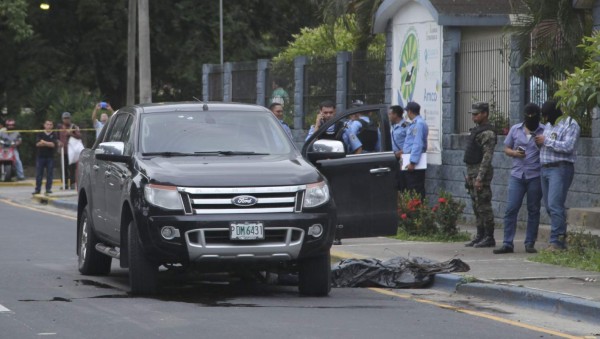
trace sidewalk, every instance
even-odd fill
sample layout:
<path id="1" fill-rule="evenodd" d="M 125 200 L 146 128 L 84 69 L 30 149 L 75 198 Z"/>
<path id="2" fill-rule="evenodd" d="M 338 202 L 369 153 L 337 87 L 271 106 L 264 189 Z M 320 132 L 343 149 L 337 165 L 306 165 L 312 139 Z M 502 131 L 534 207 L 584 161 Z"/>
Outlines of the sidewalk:
<path id="1" fill-rule="evenodd" d="M 470 265 L 471 270 L 465 273 L 436 275 L 432 288 L 460 294 L 476 296 L 484 299 L 536 309 L 571 318 L 599 324 L 600 314 L 600 272 L 592 272 L 533 262 L 526 259 L 534 254 L 525 254 L 523 242 L 525 236 L 523 230 L 518 230 L 515 240 L 515 253 L 499 255 L 492 254 L 492 248 L 467 248 L 461 243 L 412 242 L 383 238 L 344 239 L 343 244 L 332 248 L 331 255 L 341 258 L 371 258 L 386 259 L 396 256 L 414 257 L 419 256 L 441 261 L 458 258 Z M 55 185 L 55 193 L 48 197 L 41 195 L 31 196 L 33 182 L 29 187 L 20 185 L 12 186 L 0 183 L 0 198 L 31 206 L 46 204 L 62 209 L 66 213 L 74 215 L 77 203 L 77 192 L 70 190 L 62 191 Z M 547 236 L 541 228 L 541 238 L 535 246 L 539 249 L 546 247 Z M 497 229 L 495 234 L 499 246 L 502 238 L 502 229 Z M 461 229 L 473 232 L 472 228 L 464 225 Z"/>

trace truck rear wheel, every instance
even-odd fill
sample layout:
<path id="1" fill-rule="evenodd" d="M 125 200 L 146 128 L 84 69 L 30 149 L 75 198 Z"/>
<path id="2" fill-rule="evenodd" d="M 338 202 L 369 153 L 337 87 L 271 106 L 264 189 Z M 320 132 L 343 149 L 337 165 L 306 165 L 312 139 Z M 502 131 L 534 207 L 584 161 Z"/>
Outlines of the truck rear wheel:
<path id="1" fill-rule="evenodd" d="M 298 285 L 300 294 L 310 296 L 327 296 L 331 289 L 331 271 L 330 254 L 329 251 L 327 253 L 316 257 L 302 259 L 299 263 L 299 280 Z"/>
<path id="2" fill-rule="evenodd" d="M 86 275 L 106 275 L 110 273 L 112 258 L 97 251 L 96 252 L 95 246 L 98 241 L 94 233 L 88 211 L 87 210 L 87 206 L 82 212 L 79 225 L 80 229 L 78 268 L 81 274 Z"/>
<path id="3" fill-rule="evenodd" d="M 156 293 L 158 285 L 158 266 L 147 258 L 143 252 L 140 242 L 139 232 L 137 226 L 134 221 L 131 221 L 128 228 L 128 240 L 129 262 L 129 277 L 131 293 L 137 295 L 150 295 Z"/>

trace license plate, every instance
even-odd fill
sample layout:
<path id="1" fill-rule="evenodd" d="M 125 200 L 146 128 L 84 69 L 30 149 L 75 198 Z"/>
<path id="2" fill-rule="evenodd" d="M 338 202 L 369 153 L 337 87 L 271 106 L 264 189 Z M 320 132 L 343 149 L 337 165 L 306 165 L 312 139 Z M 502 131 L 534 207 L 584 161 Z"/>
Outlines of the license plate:
<path id="1" fill-rule="evenodd" d="M 262 223 L 258 222 L 248 222 L 244 223 L 231 223 L 230 230 L 230 240 L 260 240 L 264 239 L 264 227 Z"/>

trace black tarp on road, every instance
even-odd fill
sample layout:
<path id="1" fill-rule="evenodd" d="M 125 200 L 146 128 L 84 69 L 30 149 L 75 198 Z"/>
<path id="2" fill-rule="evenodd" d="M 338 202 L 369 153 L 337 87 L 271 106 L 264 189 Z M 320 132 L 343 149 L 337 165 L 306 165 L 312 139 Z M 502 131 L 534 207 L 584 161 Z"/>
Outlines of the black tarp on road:
<path id="1" fill-rule="evenodd" d="M 349 259 L 343 260 L 336 264 L 332 269 L 332 283 L 334 287 L 373 287 L 406 288 L 424 287 L 432 283 L 436 273 L 466 272 L 470 270 L 470 266 L 459 259 L 452 259 L 447 261 L 441 262 L 434 261 L 423 257 L 413 257 L 409 258 L 401 257 L 395 257 L 385 261 L 382 261 L 374 258 L 366 259 Z"/>

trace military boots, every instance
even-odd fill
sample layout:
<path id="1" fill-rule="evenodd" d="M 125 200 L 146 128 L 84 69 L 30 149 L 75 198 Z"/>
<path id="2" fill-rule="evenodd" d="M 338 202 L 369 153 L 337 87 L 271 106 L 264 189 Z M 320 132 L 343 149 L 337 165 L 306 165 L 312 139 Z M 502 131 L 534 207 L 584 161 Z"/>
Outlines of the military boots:
<path id="1" fill-rule="evenodd" d="M 493 236 L 485 236 L 482 240 L 474 244 L 473 247 L 477 248 L 490 247 L 494 247 L 497 245 Z"/>
<path id="2" fill-rule="evenodd" d="M 484 237 L 483 234 L 478 232 L 476 236 L 469 242 L 465 244 L 465 247 L 474 247 L 474 245 L 482 241 Z"/>

